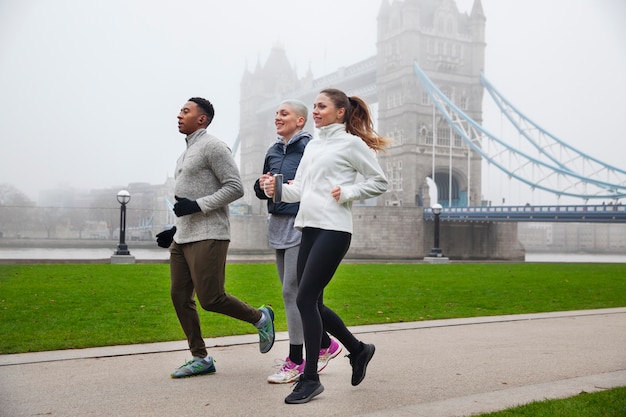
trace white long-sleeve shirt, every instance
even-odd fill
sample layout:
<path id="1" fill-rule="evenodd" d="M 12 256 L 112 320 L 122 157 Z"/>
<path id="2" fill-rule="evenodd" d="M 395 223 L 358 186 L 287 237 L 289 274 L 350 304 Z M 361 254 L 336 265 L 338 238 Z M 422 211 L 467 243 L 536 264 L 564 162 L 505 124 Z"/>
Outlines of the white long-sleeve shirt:
<path id="1" fill-rule="evenodd" d="M 369 148 L 361 138 L 347 133 L 343 124 L 333 124 L 319 129 L 319 136 L 308 143 L 292 184 L 282 184 L 282 202 L 300 202 L 300 208 L 295 221 L 295 227 L 300 230 L 305 227 L 311 227 L 352 233 L 353 229 L 351 208 L 352 201 L 370 198 L 380 195 L 387 190 L 388 182 L 373 150 Z M 331 191 L 335 186 L 341 186 L 341 195 L 338 202 L 332 197 Z M 357 174 L 361 175 L 357 183 Z"/>

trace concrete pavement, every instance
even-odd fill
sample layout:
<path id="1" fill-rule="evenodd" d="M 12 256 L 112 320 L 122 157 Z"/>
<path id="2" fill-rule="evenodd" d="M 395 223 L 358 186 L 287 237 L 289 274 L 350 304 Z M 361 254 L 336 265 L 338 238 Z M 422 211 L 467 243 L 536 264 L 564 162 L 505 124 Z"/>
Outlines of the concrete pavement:
<path id="1" fill-rule="evenodd" d="M 377 345 L 364 382 L 356 388 L 350 385 L 351 368 L 342 353 L 319 375 L 326 390 L 308 404 L 287 406 L 282 400 L 291 392 L 292 385 L 272 385 L 265 382 L 276 360 L 287 356 L 287 333 L 279 333 L 273 350 L 265 355 L 258 353 L 257 335 L 206 339 L 211 353 L 216 358 L 217 374 L 177 380 L 169 378 L 169 373 L 190 358 L 185 341 L 9 355 L 0 355 L 0 417 L 42 416 L 63 417 L 139 416 L 266 416 L 457 417 L 503 409 L 537 400 L 566 397 L 626 385 L 626 308 L 458 319 L 353 327 L 362 340 Z"/>

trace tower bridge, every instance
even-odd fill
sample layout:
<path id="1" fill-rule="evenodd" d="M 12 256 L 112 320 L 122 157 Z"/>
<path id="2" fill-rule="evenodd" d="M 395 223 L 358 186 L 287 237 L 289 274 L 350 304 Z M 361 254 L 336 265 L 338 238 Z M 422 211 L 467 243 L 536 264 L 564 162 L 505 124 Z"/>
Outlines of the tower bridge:
<path id="1" fill-rule="evenodd" d="M 274 114 L 279 102 L 292 97 L 311 104 L 321 89 L 333 87 L 363 98 L 368 102 L 376 119 L 375 128 L 380 134 L 393 139 L 393 145 L 378 157 L 391 186 L 386 193 L 361 205 L 355 203 L 355 237 L 351 251 L 364 256 L 381 254 L 381 239 L 385 239 L 386 250 L 398 256 L 425 256 L 431 243 L 430 205 L 437 202 L 444 206 L 442 232 L 453 237 L 460 257 L 480 258 L 487 255 L 507 259 L 519 259 L 524 249 L 517 247 L 517 222 L 544 221 L 624 222 L 624 212 L 618 203 L 626 194 L 626 172 L 598 161 L 555 138 L 514 107 L 485 77 L 485 14 L 480 0 L 474 0 L 470 13 L 460 13 L 454 0 L 381 0 L 377 23 L 377 54 L 318 78 L 309 71 L 301 77 L 289 62 L 285 51 L 279 44 L 273 47 L 265 63 L 244 72 L 241 83 L 239 135 L 236 142 L 240 152 L 240 170 L 246 189 L 241 204 L 250 216 L 266 216 L 266 203 L 256 198 L 252 188 L 261 171 L 266 151 L 275 140 Z M 482 201 L 482 177 L 485 164 L 502 172 L 511 179 L 524 184 L 531 190 L 540 190 L 554 195 L 580 198 L 583 206 L 490 207 Z M 511 141 L 488 132 L 482 127 L 483 97 L 486 90 L 525 140 L 527 148 L 512 146 Z M 265 238 L 264 224 L 252 232 L 242 231 L 249 242 Z M 614 210 L 610 213 L 610 206 L 586 205 L 598 199 L 609 200 Z M 314 132 L 310 119 L 304 129 Z"/>

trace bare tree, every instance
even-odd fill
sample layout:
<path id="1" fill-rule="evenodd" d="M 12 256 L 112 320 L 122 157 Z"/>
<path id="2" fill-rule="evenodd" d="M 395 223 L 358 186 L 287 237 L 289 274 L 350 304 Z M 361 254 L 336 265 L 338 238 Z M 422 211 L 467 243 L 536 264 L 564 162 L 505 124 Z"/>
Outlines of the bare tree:
<path id="1" fill-rule="evenodd" d="M 22 192 L 9 184 L 4 183 L 0 185 L 0 237 L 21 237 L 22 232 L 30 228 L 36 223 L 35 210 L 34 211 L 35 203 L 31 200 Z"/>

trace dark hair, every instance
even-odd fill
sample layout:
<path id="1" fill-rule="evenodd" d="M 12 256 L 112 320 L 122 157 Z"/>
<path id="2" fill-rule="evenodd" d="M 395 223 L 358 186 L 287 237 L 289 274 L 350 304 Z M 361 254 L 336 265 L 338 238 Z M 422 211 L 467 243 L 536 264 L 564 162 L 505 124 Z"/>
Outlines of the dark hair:
<path id="1" fill-rule="evenodd" d="M 200 108 L 206 114 L 208 118 L 207 126 L 212 122 L 215 113 L 214 108 L 210 101 L 200 97 L 193 97 L 188 100 L 188 101 L 196 103 Z"/>
<path id="2" fill-rule="evenodd" d="M 385 147 L 390 144 L 390 140 L 379 135 L 373 128 L 373 124 L 367 103 L 359 97 L 355 96 L 348 97 L 343 91 L 332 88 L 321 90 L 320 94 L 325 94 L 333 103 L 337 109 L 344 108 L 345 110 L 344 124 L 346 125 L 346 131 L 351 134 L 358 136 L 372 149 L 376 151 L 385 151 Z"/>

